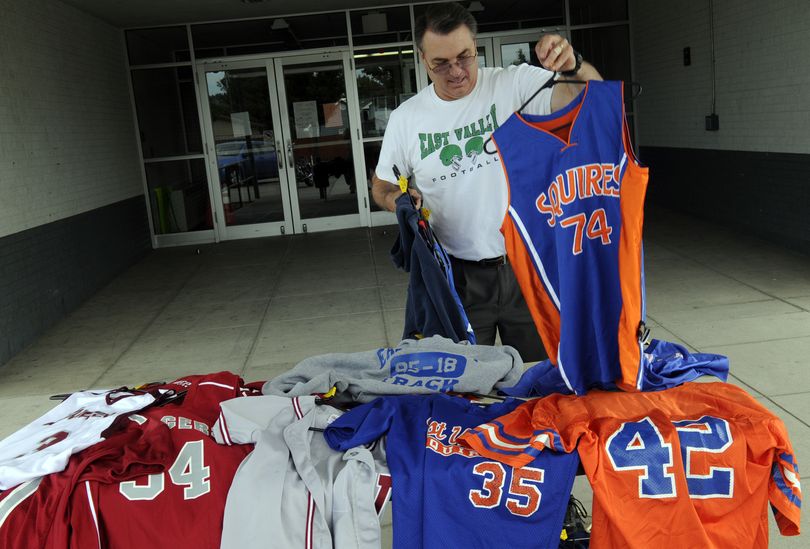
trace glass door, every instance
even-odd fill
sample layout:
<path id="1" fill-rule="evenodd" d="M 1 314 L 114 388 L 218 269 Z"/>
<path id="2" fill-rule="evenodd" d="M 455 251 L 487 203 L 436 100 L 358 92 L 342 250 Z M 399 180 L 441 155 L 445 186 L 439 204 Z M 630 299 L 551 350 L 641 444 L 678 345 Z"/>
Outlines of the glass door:
<path id="1" fill-rule="evenodd" d="M 292 229 L 289 194 L 286 178 L 286 167 L 283 154 L 279 154 L 281 139 L 278 123 L 278 102 L 275 96 L 275 74 L 267 68 L 269 63 L 252 61 L 204 65 L 198 73 L 207 137 L 209 181 L 213 182 L 211 193 L 217 212 L 216 225 L 219 239 L 224 239 L 277 235 Z"/>
<path id="2" fill-rule="evenodd" d="M 493 45 L 493 38 L 479 38 L 477 40 L 477 59 L 479 67 L 491 67 L 495 66 L 494 62 Z"/>
<path id="3" fill-rule="evenodd" d="M 364 182 L 368 193 L 371 194 L 372 178 L 377 166 L 385 130 L 392 111 L 418 92 L 414 49 L 412 45 L 390 45 L 358 50 L 354 52 L 354 75 L 358 98 L 364 162 L 365 166 L 363 177 L 357 180 Z M 395 214 L 379 207 L 373 200 L 369 199 L 371 226 L 391 225 L 397 223 Z"/>
<path id="4" fill-rule="evenodd" d="M 303 232 L 336 229 L 368 225 L 368 194 L 365 183 L 358 186 L 354 150 L 363 150 L 359 132 L 359 119 L 355 108 L 354 87 L 347 87 L 346 77 L 349 72 L 349 52 L 275 58 L 275 75 L 280 101 L 280 119 L 283 135 L 283 149 L 278 150 L 290 168 L 287 173 L 294 232 Z"/>
<path id="5" fill-rule="evenodd" d="M 534 48 L 541 36 L 540 32 L 532 32 L 530 33 L 515 34 L 503 36 L 497 36 L 493 38 L 493 49 L 495 66 L 507 67 L 511 65 L 518 65 L 524 63 L 528 63 L 536 66 L 540 66 L 539 62 L 535 53 Z M 555 32 L 569 39 L 568 33 L 560 29 L 549 29 L 549 32 Z"/>

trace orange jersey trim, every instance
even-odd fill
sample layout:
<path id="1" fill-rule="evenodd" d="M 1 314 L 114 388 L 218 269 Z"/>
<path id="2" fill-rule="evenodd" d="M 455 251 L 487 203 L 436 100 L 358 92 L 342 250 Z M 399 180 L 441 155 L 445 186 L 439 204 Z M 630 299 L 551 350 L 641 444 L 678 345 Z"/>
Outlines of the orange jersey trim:
<path id="1" fill-rule="evenodd" d="M 556 366 L 560 334 L 560 314 L 546 290 L 542 281 L 535 275 L 536 269 L 527 249 L 523 244 L 520 233 L 510 215 L 507 206 L 500 231 L 504 235 L 506 252 L 515 273 L 520 288 L 542 342 L 551 362 Z M 493 138 L 497 152 L 500 158 L 507 189 L 507 205 L 511 204 L 511 197 L 509 176 L 505 164 L 504 158 L 495 139 Z M 533 273 L 529 276 L 521 276 L 516 273 Z"/>

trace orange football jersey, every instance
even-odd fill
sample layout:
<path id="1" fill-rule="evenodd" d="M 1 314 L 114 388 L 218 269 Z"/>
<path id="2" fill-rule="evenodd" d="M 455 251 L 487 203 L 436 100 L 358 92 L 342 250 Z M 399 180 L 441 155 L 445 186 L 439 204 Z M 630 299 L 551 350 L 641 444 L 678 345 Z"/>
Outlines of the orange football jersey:
<path id="1" fill-rule="evenodd" d="M 768 546 L 767 504 L 769 500 L 782 535 L 799 535 L 801 494 L 797 462 L 783 422 L 738 386 L 722 383 L 691 383 L 672 389 L 647 393 L 593 391 L 583 396 L 555 395 L 527 402 L 514 411 L 463 435 L 460 439 L 482 455 L 518 467 L 530 462 L 540 451 L 577 451 L 594 492 L 591 547 L 694 548 L 737 549 Z"/>

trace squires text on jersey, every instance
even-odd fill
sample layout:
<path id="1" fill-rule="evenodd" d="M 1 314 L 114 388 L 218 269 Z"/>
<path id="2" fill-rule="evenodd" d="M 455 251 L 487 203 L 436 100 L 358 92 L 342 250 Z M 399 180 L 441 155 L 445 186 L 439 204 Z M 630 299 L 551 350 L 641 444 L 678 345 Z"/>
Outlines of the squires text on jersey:
<path id="1" fill-rule="evenodd" d="M 560 174 L 550 183 L 546 192 L 540 193 L 535 202 L 537 210 L 541 213 L 549 216 L 547 220 L 548 225 L 553 227 L 556 223 L 556 219 L 564 215 L 563 207 L 576 201 L 595 196 L 620 197 L 620 176 L 621 166 L 609 163 L 594 163 L 573 167 Z"/>

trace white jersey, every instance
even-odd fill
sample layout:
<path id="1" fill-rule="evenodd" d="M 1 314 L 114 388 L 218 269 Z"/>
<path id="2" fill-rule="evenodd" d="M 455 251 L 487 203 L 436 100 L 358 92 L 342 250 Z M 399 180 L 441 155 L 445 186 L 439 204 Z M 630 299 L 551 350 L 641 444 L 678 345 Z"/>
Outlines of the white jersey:
<path id="1" fill-rule="evenodd" d="M 155 401 L 155 397 L 150 394 L 122 391 L 93 390 L 74 393 L 63 402 L 42 416 L 0 442 L 0 491 L 47 474 L 64 470 L 70 456 L 103 440 L 102 432 L 109 427 L 117 416 L 141 409 Z"/>
<path id="2" fill-rule="evenodd" d="M 380 179 L 394 183 L 393 164 L 422 192 L 424 205 L 431 210 L 431 224 L 448 253 L 462 259 L 477 260 L 505 255 L 505 245 L 500 230 L 508 203 L 505 179 L 498 155 L 483 152 L 484 141 L 554 74 L 544 69 L 523 64 L 506 68 L 479 68 L 476 84 L 470 94 L 457 100 L 447 101 L 438 97 L 432 84 L 395 109 L 389 119 L 375 173 Z M 551 106 L 552 89 L 545 89 L 527 106 L 525 112 L 533 114 L 549 114 Z M 491 143 L 487 149 L 495 151 Z"/>
<path id="3" fill-rule="evenodd" d="M 382 445 L 352 448 L 344 453 L 330 450 L 320 431 L 343 413 L 329 405 L 317 405 L 313 396 L 300 397 L 259 396 L 233 399 L 221 404 L 222 413 L 214 429 L 215 440 L 224 444 L 255 443 L 255 448 L 240 465 L 228 494 L 223 523 L 221 548 L 226 549 L 237 548 L 266 547 L 270 539 L 273 546 L 295 549 L 327 548 L 344 549 L 379 548 L 381 543 L 379 516 L 390 496 L 390 476 L 384 460 Z"/>

